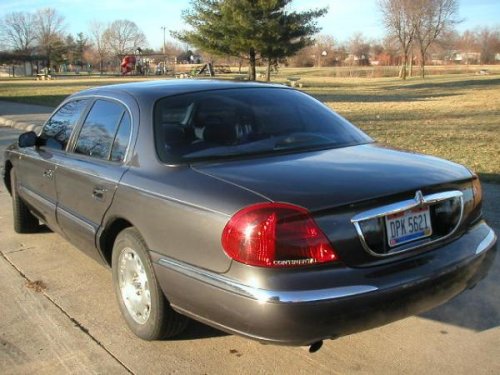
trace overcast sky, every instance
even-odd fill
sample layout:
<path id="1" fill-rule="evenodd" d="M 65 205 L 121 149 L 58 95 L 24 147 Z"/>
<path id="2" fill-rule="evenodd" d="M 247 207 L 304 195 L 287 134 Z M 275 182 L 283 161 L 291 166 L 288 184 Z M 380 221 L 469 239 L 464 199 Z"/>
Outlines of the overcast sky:
<path id="1" fill-rule="evenodd" d="M 146 34 L 150 47 L 160 49 L 164 33 L 160 27 L 164 26 L 169 30 L 179 30 L 184 28 L 181 16 L 181 11 L 189 7 L 189 0 L 103 0 L 99 1 L 91 0 L 43 0 L 39 1 L 19 0 L 0 0 L 0 17 L 12 11 L 32 11 L 39 8 L 48 7 L 55 8 L 66 20 L 66 31 L 75 34 L 79 32 L 87 33 L 89 21 L 95 20 L 107 23 L 117 19 L 128 19 L 135 22 Z M 328 6 L 329 13 L 318 21 L 322 29 L 321 33 L 332 35 L 338 40 L 343 41 L 348 40 L 353 33 L 360 32 L 369 38 L 381 38 L 384 34 L 384 30 L 381 24 L 381 15 L 377 7 L 377 0 L 294 0 L 292 7 L 302 10 L 318 7 Z M 472 29 L 483 26 L 495 27 L 500 25 L 500 0 L 459 0 L 460 6 L 460 18 L 464 20 L 458 27 L 459 30 Z"/>

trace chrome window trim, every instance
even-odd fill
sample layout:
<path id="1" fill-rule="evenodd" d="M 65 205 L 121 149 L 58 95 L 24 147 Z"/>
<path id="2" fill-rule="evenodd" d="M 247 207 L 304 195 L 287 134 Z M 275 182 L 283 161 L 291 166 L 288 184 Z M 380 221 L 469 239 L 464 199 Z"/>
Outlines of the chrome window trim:
<path id="1" fill-rule="evenodd" d="M 368 245 L 361 229 L 360 222 L 402 212 L 413 208 L 422 207 L 426 207 L 442 201 L 454 198 L 459 198 L 460 202 L 460 215 L 456 225 L 447 235 L 425 243 L 427 245 L 442 241 L 448 238 L 454 234 L 462 222 L 464 209 L 463 192 L 456 190 L 448 191 L 424 196 L 419 189 L 413 199 L 406 200 L 390 204 L 366 211 L 360 213 L 354 216 L 351 221 L 355 228 L 363 248 L 371 255 L 378 257 L 386 257 L 391 256 L 416 249 L 422 246 L 421 244 L 385 254 L 381 254 L 373 251 Z"/>
<path id="2" fill-rule="evenodd" d="M 236 294 L 258 301 L 260 303 L 302 303 L 322 301 L 348 297 L 371 292 L 378 290 L 378 287 L 370 285 L 349 285 L 323 289 L 311 290 L 306 290 L 284 291 L 264 289 L 244 284 L 234 279 L 202 269 L 170 258 L 163 257 L 159 260 L 159 264 L 169 269 L 214 287 Z"/>

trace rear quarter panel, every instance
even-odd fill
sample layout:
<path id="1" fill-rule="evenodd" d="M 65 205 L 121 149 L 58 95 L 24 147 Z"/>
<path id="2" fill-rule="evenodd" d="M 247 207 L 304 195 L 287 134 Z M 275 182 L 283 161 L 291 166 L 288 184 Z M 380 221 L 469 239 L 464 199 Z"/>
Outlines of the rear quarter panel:
<path id="1" fill-rule="evenodd" d="M 127 220 L 138 229 L 145 240 L 149 249 L 157 253 L 218 273 L 226 272 L 230 268 L 231 260 L 222 249 L 221 236 L 224 227 L 231 215 L 242 207 L 254 203 L 265 201 L 262 197 L 240 188 L 195 172 L 188 167 L 177 167 L 159 166 L 154 170 L 145 171 L 139 168 L 131 168 L 123 177 L 117 190 L 111 207 L 106 216 L 105 222 L 110 222 L 119 217 Z"/>

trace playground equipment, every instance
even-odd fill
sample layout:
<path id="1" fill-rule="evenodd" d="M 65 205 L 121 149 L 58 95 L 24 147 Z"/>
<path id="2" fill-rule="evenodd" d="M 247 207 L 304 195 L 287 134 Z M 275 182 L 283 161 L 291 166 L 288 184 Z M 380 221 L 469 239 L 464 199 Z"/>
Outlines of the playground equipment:
<path id="1" fill-rule="evenodd" d="M 122 60 L 120 67 L 121 67 L 121 71 L 122 75 L 125 75 L 133 71 L 135 67 L 136 61 L 136 57 L 133 55 L 126 55 Z"/>

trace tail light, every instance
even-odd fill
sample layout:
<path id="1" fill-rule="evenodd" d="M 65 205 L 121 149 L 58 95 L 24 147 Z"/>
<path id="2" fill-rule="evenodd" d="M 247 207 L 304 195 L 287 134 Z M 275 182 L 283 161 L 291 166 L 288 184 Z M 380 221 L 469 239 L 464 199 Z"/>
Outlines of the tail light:
<path id="1" fill-rule="evenodd" d="M 474 207 L 476 207 L 481 203 L 482 199 L 482 188 L 478 176 L 474 174 L 473 181 L 472 179 L 472 184 L 474 200 Z"/>
<path id="2" fill-rule="evenodd" d="M 250 265 L 266 267 L 289 267 L 330 262 L 338 259 L 328 240 L 306 209 L 285 203 L 259 203 L 247 207 L 237 212 L 226 225 L 222 234 L 222 245 L 226 253 L 234 260 Z"/>

